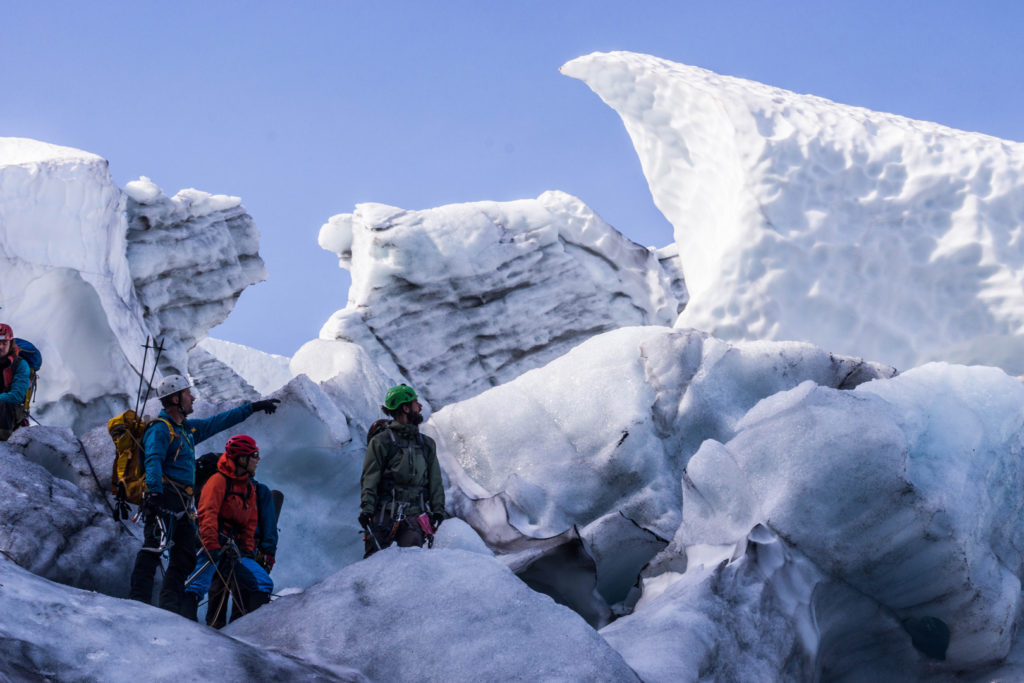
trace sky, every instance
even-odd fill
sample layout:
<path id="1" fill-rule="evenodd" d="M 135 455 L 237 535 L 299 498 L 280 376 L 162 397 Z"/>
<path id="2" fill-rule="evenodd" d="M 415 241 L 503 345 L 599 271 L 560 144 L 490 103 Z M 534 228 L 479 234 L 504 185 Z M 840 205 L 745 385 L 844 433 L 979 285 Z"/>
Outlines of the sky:
<path id="1" fill-rule="evenodd" d="M 349 277 L 316 242 L 320 226 L 335 214 L 351 212 L 359 202 L 377 202 L 420 210 L 451 203 L 532 198 L 551 188 L 575 194 L 625 235 L 644 245 L 663 246 L 672 240 L 672 228 L 655 207 L 631 143 L 618 116 L 582 83 L 557 72 L 565 61 L 596 51 L 631 50 L 827 99 L 1024 142 L 1024 40 L 1024 3 L 1008 0 L 974 3 L 931 1 L 802 2 L 541 0 L 418 2 L 301 1 L 297 2 L 40 2 L 0 0 L 0 135 L 31 138 L 93 152 L 107 159 L 118 185 L 147 175 L 170 195 L 185 187 L 240 197 L 258 226 L 269 280 L 246 289 L 228 320 L 210 332 L 215 337 L 288 356 L 314 337 L 330 315 L 346 305 Z"/>

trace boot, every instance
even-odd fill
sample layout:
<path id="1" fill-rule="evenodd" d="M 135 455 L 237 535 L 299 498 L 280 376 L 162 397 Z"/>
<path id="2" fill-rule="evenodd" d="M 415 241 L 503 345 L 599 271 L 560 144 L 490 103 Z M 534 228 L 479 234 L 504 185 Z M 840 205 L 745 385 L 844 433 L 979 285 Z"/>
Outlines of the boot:
<path id="1" fill-rule="evenodd" d="M 243 590 L 242 594 L 245 614 L 249 613 L 263 605 L 269 603 L 270 599 L 270 593 L 264 592 Z M 233 611 L 232 620 L 235 618 L 236 611 Z"/>
<path id="2" fill-rule="evenodd" d="M 198 621 L 197 613 L 199 600 L 199 596 L 195 593 L 187 590 L 183 595 L 181 603 L 181 609 L 180 614 L 185 617 L 193 621 Z"/>

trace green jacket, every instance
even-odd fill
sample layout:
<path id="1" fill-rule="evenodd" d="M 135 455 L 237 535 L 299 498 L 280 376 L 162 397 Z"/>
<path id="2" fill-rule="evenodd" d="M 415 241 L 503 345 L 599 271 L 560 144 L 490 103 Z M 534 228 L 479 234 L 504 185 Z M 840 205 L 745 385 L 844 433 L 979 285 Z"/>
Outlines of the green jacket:
<path id="1" fill-rule="evenodd" d="M 417 426 L 392 421 L 387 428 L 373 438 L 367 446 L 361 481 L 361 511 L 371 515 L 381 506 L 390 506 L 393 497 L 398 503 L 409 503 L 404 509 L 406 516 L 415 516 L 425 512 L 439 513 L 444 511 L 445 502 L 441 471 L 436 454 L 436 444 L 430 437 L 420 434 Z"/>

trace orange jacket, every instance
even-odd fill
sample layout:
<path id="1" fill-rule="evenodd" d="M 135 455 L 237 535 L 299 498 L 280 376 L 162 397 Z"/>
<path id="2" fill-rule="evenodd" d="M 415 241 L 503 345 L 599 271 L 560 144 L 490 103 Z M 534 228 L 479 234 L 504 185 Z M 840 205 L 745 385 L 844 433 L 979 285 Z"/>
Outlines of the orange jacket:
<path id="1" fill-rule="evenodd" d="M 214 551 L 222 546 L 217 532 L 223 531 L 234 538 L 241 551 L 253 551 L 255 547 L 254 536 L 258 523 L 258 504 L 256 492 L 248 474 L 234 476 L 235 462 L 222 454 L 217 463 L 218 471 L 211 476 L 203 486 L 198 506 L 199 532 L 203 547 L 208 551 Z"/>

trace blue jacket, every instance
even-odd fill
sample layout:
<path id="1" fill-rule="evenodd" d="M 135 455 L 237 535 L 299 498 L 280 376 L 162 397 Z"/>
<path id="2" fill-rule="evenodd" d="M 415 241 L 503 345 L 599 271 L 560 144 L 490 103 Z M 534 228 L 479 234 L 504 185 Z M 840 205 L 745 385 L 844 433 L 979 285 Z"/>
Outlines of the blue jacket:
<path id="1" fill-rule="evenodd" d="M 146 485 L 149 492 L 163 493 L 163 477 L 185 486 L 193 486 L 195 473 L 195 444 L 203 441 L 217 433 L 236 425 L 253 414 L 251 402 L 240 406 L 205 419 L 186 420 L 181 424 L 175 424 L 172 418 L 163 409 L 147 429 L 144 436 Z M 173 425 L 174 435 L 172 439 L 168 424 Z"/>
<path id="2" fill-rule="evenodd" d="M 277 513 L 271 490 L 268 486 L 253 480 L 257 491 L 258 511 L 258 526 L 256 532 L 260 550 L 267 554 L 276 555 L 276 551 L 278 542 Z"/>
<path id="3" fill-rule="evenodd" d="M 26 393 L 30 386 L 30 373 L 28 363 L 22 359 L 18 358 L 14 360 L 13 371 L 11 375 L 10 385 L 7 391 L 0 394 L 0 402 L 23 404 L 25 400 Z"/>

